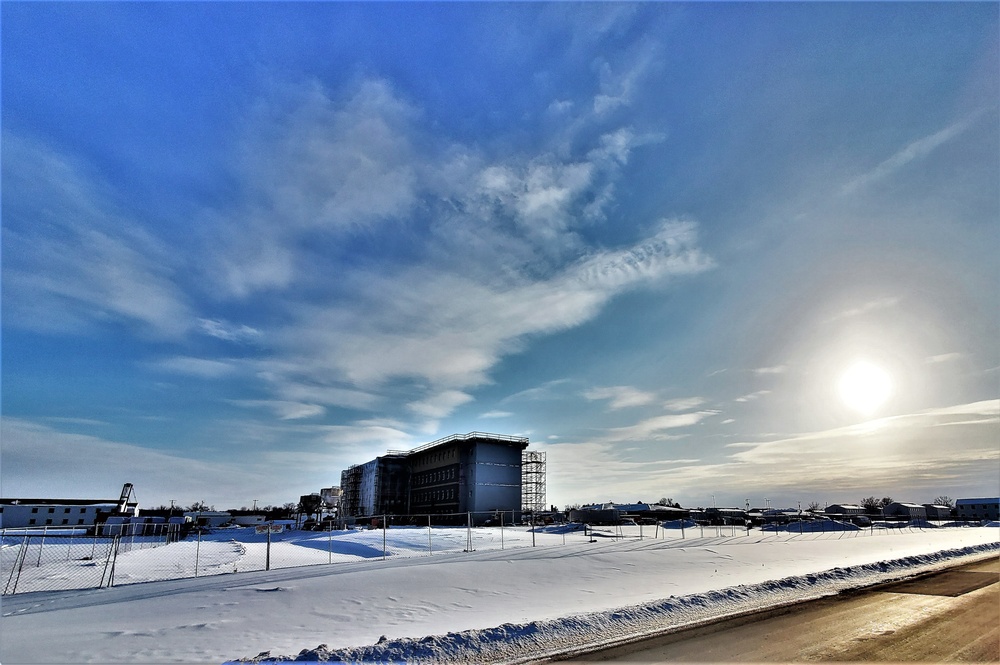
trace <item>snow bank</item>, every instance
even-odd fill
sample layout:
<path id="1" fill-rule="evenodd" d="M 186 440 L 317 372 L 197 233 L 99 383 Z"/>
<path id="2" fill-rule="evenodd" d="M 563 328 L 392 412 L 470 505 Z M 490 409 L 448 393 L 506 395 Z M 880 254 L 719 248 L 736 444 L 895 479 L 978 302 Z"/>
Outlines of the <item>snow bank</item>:
<path id="1" fill-rule="evenodd" d="M 565 656 L 719 619 L 812 599 L 846 590 L 905 578 L 920 570 L 964 557 L 1000 551 L 999 542 L 843 568 L 836 568 L 815 574 L 794 576 L 750 585 L 744 585 L 593 613 L 577 614 L 553 620 L 501 625 L 494 628 L 456 632 L 419 638 L 388 639 L 384 636 L 374 645 L 333 650 L 324 644 L 312 649 L 305 649 L 295 656 L 273 656 L 268 652 L 223 664 L 297 662 L 401 663 L 515 663 L 559 655 Z"/>

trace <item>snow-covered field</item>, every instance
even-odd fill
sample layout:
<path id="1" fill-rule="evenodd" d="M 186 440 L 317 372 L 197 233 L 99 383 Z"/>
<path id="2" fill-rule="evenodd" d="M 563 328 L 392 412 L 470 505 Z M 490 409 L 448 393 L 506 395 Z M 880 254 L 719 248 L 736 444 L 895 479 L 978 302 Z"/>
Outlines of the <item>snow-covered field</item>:
<path id="1" fill-rule="evenodd" d="M 349 660 L 424 660 L 462 662 L 516 662 L 595 643 L 837 592 L 842 589 L 894 579 L 971 557 L 996 556 L 1000 546 L 1000 526 L 987 527 L 795 533 L 705 529 L 656 531 L 617 540 L 610 529 L 593 537 L 556 528 L 533 534 L 523 529 L 500 529 L 474 529 L 471 553 L 466 529 L 449 529 L 428 541 L 428 529 L 351 532 L 337 535 L 341 563 L 248 572 L 240 561 L 257 561 L 256 543 L 242 544 L 227 536 L 134 551 L 118 559 L 117 581 L 138 581 L 150 571 L 164 570 L 171 551 L 186 563 L 191 545 L 199 549 L 199 573 L 226 573 L 179 580 L 129 584 L 112 588 L 20 594 L 3 598 L 0 663 L 107 663 L 220 662 L 270 652 L 272 658 L 300 653 L 316 661 L 335 656 Z M 272 558 L 324 564 L 333 559 L 334 535 L 302 532 L 272 544 Z"/>

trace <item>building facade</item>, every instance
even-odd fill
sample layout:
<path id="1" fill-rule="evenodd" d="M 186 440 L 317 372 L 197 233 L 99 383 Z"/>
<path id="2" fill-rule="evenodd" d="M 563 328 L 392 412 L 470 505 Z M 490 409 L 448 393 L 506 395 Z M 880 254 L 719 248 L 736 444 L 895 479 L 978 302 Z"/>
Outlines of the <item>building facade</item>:
<path id="1" fill-rule="evenodd" d="M 1000 520 L 1000 498 L 994 497 L 992 498 L 978 498 L 958 499 L 956 502 L 956 510 L 958 518 L 964 520 L 986 520 L 995 521 Z"/>
<path id="2" fill-rule="evenodd" d="M 884 517 L 888 518 L 903 519 L 927 519 L 927 512 L 923 505 L 899 502 L 893 502 L 883 507 L 882 512 Z"/>
<path id="3" fill-rule="evenodd" d="M 65 527 L 92 526 L 98 522 L 103 522 L 107 516 L 117 511 L 119 504 L 116 500 L 54 499 L 0 499 L 0 528 Z M 130 502 L 126 507 L 132 515 L 138 515 L 137 504 Z"/>
<path id="4" fill-rule="evenodd" d="M 511 512 L 511 519 L 519 519 L 522 497 L 522 453 L 528 446 L 528 438 L 478 432 L 462 435 L 453 435 L 408 451 L 392 451 L 367 463 L 353 466 L 341 473 L 341 513 L 343 517 L 365 518 L 383 515 L 459 515 L 463 513 L 478 513 L 473 521 L 482 522 L 489 519 L 488 512 Z"/>

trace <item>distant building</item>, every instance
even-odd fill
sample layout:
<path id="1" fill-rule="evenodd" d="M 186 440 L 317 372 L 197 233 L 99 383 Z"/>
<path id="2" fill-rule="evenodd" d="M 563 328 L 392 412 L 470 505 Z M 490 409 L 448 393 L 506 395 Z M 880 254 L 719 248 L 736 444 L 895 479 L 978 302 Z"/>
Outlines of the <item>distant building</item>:
<path id="1" fill-rule="evenodd" d="M 61 527 L 92 526 L 96 523 L 105 521 L 107 517 L 118 510 L 119 502 L 114 499 L 93 500 L 77 499 L 0 498 L 0 527 L 5 528 L 42 527 Z M 138 505 L 134 502 L 128 502 L 126 513 L 138 516 Z"/>
<path id="2" fill-rule="evenodd" d="M 590 524 L 618 524 L 625 519 L 630 519 L 651 522 L 658 522 L 685 519 L 691 518 L 691 511 L 678 507 L 644 503 L 624 504 L 610 503 L 594 504 L 570 510 L 568 517 L 569 521 Z"/>
<path id="3" fill-rule="evenodd" d="M 845 517 L 865 515 L 866 511 L 865 508 L 859 505 L 851 504 L 831 504 L 824 509 L 824 514 L 830 517 Z"/>
<path id="4" fill-rule="evenodd" d="M 1000 498 L 994 497 L 992 498 L 980 498 L 958 499 L 956 502 L 956 510 L 958 518 L 964 520 L 986 520 L 995 521 L 1000 520 Z"/>
<path id="5" fill-rule="evenodd" d="M 922 505 L 910 503 L 894 502 L 883 507 L 882 512 L 884 517 L 910 520 L 917 519 L 927 519 L 927 514 L 926 509 Z"/>
<path id="6" fill-rule="evenodd" d="M 928 520 L 945 520 L 951 518 L 952 509 L 948 506 L 935 504 L 923 504 L 926 514 Z"/>
<path id="7" fill-rule="evenodd" d="M 330 487 L 320 489 L 320 496 L 325 507 L 335 512 L 336 512 L 339 507 L 342 494 L 342 491 L 340 487 Z"/>
<path id="8" fill-rule="evenodd" d="M 372 518 L 384 515 L 458 515 L 471 512 L 475 521 L 484 522 L 492 517 L 486 513 L 513 512 L 511 519 L 519 519 L 522 505 L 522 454 L 529 444 L 528 438 L 476 432 L 463 435 L 453 435 L 408 451 L 392 451 L 366 463 L 353 466 L 342 472 L 340 505 L 342 517 Z"/>
<path id="9" fill-rule="evenodd" d="M 196 526 L 207 527 L 218 527 L 230 523 L 233 519 L 232 514 L 226 511 L 188 511 L 183 513 L 184 517 L 189 518 Z"/>

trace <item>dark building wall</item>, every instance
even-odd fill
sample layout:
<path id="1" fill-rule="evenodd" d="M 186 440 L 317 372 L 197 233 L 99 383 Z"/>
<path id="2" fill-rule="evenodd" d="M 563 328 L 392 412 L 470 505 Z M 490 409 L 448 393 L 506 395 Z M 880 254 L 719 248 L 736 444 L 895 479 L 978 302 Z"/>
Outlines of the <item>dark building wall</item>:
<path id="1" fill-rule="evenodd" d="M 521 504 L 521 456 L 522 446 L 478 440 L 473 442 L 470 459 L 470 482 L 472 486 L 470 510 L 474 512 L 499 510 L 503 511 L 520 510 Z"/>
<path id="2" fill-rule="evenodd" d="M 472 434 L 435 443 L 408 453 L 394 453 L 344 471 L 341 479 L 343 515 L 358 517 L 377 515 L 454 515 L 468 512 L 513 511 L 519 520 L 521 504 L 521 456 L 528 443 L 526 438 Z M 486 521 L 491 516 L 484 514 L 473 517 L 478 522 Z"/>

